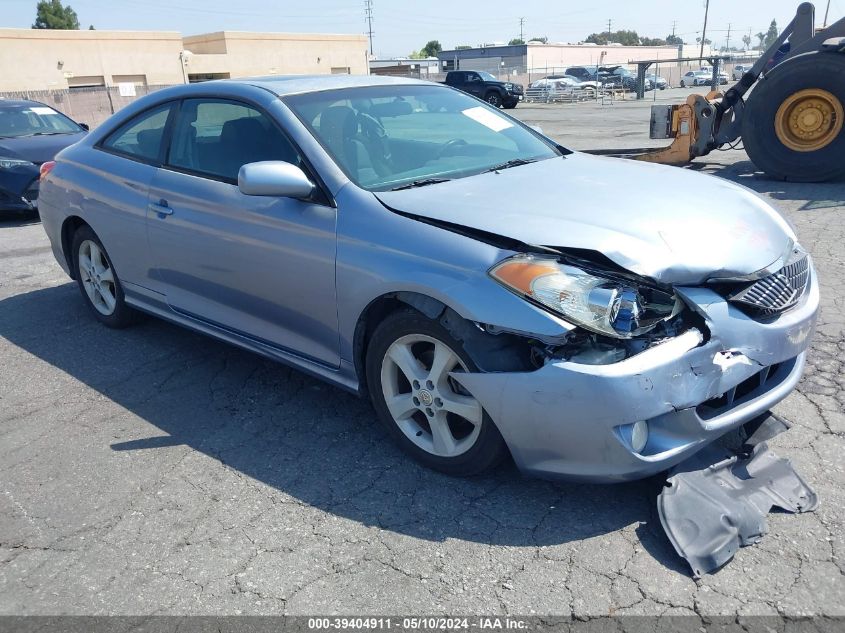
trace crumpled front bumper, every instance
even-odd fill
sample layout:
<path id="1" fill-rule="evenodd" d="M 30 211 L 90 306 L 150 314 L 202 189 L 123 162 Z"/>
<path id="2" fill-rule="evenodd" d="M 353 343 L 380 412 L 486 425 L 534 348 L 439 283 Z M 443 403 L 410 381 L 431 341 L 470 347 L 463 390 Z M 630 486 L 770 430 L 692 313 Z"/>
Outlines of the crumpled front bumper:
<path id="1" fill-rule="evenodd" d="M 457 374 L 453 375 L 479 400 L 499 428 L 519 469 L 539 476 L 607 482 L 644 478 L 672 467 L 725 434 L 768 410 L 790 393 L 800 379 L 817 316 L 820 290 L 814 269 L 800 304 L 767 323 L 753 320 L 713 291 L 705 288 L 675 288 L 687 304 L 705 319 L 710 339 L 696 328 L 618 363 L 603 365 L 585 365 L 564 361 L 550 362 L 534 372 Z M 639 454 L 630 444 L 630 425 L 638 421 L 648 422 L 649 439 Z"/>

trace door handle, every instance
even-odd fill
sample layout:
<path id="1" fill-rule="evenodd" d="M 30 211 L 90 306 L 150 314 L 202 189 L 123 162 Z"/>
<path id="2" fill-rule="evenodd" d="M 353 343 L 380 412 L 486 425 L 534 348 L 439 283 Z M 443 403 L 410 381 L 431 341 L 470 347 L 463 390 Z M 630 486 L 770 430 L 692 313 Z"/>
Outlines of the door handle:
<path id="1" fill-rule="evenodd" d="M 151 203 L 147 206 L 150 210 L 156 213 L 160 216 L 165 216 L 173 214 L 173 209 L 169 207 L 167 201 L 162 199 L 157 203 Z"/>

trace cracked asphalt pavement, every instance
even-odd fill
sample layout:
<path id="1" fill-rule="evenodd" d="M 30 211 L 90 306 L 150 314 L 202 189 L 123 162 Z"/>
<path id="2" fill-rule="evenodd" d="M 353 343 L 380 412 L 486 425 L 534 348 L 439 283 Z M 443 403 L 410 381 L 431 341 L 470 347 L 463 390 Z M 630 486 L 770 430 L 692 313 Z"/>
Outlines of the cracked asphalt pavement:
<path id="1" fill-rule="evenodd" d="M 845 615 L 845 471 L 845 183 L 812 185 L 772 182 L 758 174 L 741 150 L 710 156 L 695 168 L 744 184 L 763 194 L 792 221 L 815 260 L 821 280 L 823 309 L 806 373 L 797 391 L 775 409 L 795 426 L 770 443 L 778 454 L 790 457 L 821 498 L 820 510 L 805 515 L 770 514 L 770 532 L 759 545 L 742 549 L 722 571 L 695 582 L 663 534 L 654 504 L 662 479 L 612 486 L 554 483 L 522 478 L 512 465 L 479 479 L 456 480 L 417 467 L 384 437 L 367 402 L 283 366 L 152 318 L 124 332 L 105 329 L 88 315 L 76 289 L 54 261 L 40 224 L 7 219 L 0 227 L 0 614 L 534 614 L 588 617 L 612 614 L 747 615 Z M 575 148 L 612 144 L 618 132 L 594 127 L 592 138 L 578 125 L 590 112 L 577 106 L 549 114 L 550 108 L 521 107 L 515 112 Z M 630 118 L 631 129 L 647 126 L 642 109 L 617 103 L 613 116 Z M 581 132 L 572 139 L 553 127 Z"/>

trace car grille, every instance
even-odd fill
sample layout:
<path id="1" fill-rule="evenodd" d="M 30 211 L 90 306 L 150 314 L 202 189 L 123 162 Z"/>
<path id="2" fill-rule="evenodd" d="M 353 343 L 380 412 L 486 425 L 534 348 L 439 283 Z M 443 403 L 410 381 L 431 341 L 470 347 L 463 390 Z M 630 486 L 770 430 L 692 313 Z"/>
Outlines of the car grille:
<path id="1" fill-rule="evenodd" d="M 752 283 L 730 297 L 730 301 L 740 304 L 761 316 L 772 316 L 787 310 L 797 304 L 806 289 L 810 277 L 809 259 L 806 253 L 796 250 L 788 263 L 778 271 Z"/>
<path id="2" fill-rule="evenodd" d="M 781 363 L 777 363 L 764 368 L 759 372 L 744 380 L 723 394 L 705 401 L 696 407 L 696 412 L 701 419 L 706 420 L 712 419 L 729 411 L 739 405 L 762 395 L 773 389 L 783 382 L 794 369 L 797 359 L 793 358 Z"/>

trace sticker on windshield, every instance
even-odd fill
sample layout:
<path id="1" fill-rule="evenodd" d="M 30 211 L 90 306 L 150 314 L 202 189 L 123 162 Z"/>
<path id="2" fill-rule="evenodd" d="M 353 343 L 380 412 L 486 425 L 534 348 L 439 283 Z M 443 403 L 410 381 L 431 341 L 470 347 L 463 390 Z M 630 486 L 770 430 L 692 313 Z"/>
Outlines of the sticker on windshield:
<path id="1" fill-rule="evenodd" d="M 28 109 L 33 113 L 39 115 L 50 115 L 57 114 L 57 112 L 51 108 L 47 107 L 41 107 L 35 106 Z"/>
<path id="2" fill-rule="evenodd" d="M 461 111 L 461 113 L 494 131 L 499 132 L 508 128 L 513 127 L 513 124 L 482 106 L 478 106 Z"/>

